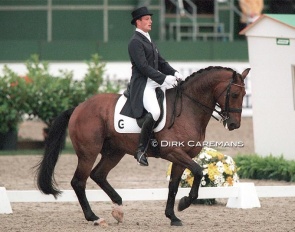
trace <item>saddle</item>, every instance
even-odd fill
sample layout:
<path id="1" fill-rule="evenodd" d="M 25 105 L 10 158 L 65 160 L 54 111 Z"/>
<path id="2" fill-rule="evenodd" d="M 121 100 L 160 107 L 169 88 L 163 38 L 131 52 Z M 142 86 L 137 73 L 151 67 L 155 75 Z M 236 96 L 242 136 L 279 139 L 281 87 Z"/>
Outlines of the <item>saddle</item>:
<path id="1" fill-rule="evenodd" d="M 129 97 L 129 85 L 117 102 L 115 109 L 114 122 L 116 131 L 120 133 L 140 133 L 143 124 L 145 120 L 145 117 L 149 114 L 145 109 L 143 115 L 139 118 L 132 118 L 122 114 L 121 109 L 125 107 L 130 107 L 130 101 L 128 101 Z M 156 158 L 160 158 L 160 149 L 159 144 L 155 137 L 155 131 L 160 131 L 165 125 L 166 117 L 166 107 L 164 107 L 166 104 L 166 100 L 165 95 L 162 89 L 159 87 L 155 89 L 158 102 L 160 109 L 160 118 L 156 121 L 153 132 L 150 139 L 148 149 L 154 156 Z"/>
<path id="2" fill-rule="evenodd" d="M 155 128 L 157 127 L 163 118 L 163 108 L 164 97 L 165 95 L 163 91 L 160 87 L 158 87 L 155 89 L 156 95 L 160 109 L 160 116 L 158 120 L 157 120 L 155 124 Z M 139 118 L 136 119 L 137 125 L 141 128 L 146 116 L 148 112 L 145 109 L 143 115 Z M 130 95 L 129 90 L 129 83 L 127 87 L 127 88 L 123 93 L 124 96 L 128 99 Z M 124 104 L 128 104 L 127 102 Z"/>
<path id="3" fill-rule="evenodd" d="M 131 104 L 129 99 L 129 95 L 128 86 L 127 89 L 119 98 L 117 102 L 115 107 L 114 118 L 114 125 L 116 132 L 121 133 L 139 133 L 141 132 L 141 128 L 147 113 L 145 110 L 144 114 L 139 118 L 134 118 L 131 113 L 130 115 L 131 109 Z M 160 107 L 161 113 L 159 118 L 155 125 L 154 130 L 154 132 L 157 132 L 163 129 L 165 125 L 166 121 L 166 97 L 162 89 L 160 87 L 155 90 L 157 95 L 158 103 Z"/>

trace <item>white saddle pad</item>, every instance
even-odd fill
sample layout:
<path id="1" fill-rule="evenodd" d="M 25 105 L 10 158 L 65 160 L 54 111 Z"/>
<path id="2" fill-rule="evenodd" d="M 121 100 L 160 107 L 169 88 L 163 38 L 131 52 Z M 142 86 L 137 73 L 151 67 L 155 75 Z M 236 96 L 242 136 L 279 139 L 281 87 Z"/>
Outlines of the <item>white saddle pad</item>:
<path id="1" fill-rule="evenodd" d="M 114 119 L 114 123 L 115 129 L 118 133 L 140 133 L 141 129 L 138 125 L 136 121 L 136 119 L 120 114 L 121 111 L 127 99 L 123 94 L 118 100 L 115 107 Z M 164 96 L 163 105 L 164 112 L 163 113 L 163 117 L 161 121 L 158 125 L 153 131 L 158 132 L 164 128 L 166 120 L 166 96 Z"/>

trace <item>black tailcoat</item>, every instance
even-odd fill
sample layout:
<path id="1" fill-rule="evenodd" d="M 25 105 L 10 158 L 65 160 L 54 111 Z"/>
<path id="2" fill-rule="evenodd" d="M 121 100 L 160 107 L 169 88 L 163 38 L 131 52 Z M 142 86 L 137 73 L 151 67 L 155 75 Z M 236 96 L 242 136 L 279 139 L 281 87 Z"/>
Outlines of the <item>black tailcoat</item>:
<path id="1" fill-rule="evenodd" d="M 143 102 L 143 95 L 147 80 L 148 77 L 161 85 L 164 82 L 166 75 L 174 75 L 175 71 L 163 57 L 159 53 L 154 43 L 149 41 L 146 37 L 136 30 L 130 41 L 128 46 L 128 50 L 132 66 L 132 74 L 130 82 L 129 90 L 131 107 L 131 112 L 127 113 L 132 117 L 137 118 L 141 117 L 144 111 Z M 121 113 L 126 114 L 126 108 L 124 107 Z"/>

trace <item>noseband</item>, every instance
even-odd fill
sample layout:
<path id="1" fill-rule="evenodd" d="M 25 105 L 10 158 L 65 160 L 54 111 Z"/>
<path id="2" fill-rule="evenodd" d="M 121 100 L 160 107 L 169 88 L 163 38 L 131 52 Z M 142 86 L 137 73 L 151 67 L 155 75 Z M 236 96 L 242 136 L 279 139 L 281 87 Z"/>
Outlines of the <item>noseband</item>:
<path id="1" fill-rule="evenodd" d="M 177 117 L 179 117 L 181 113 L 182 109 L 182 105 L 181 103 L 181 108 L 179 114 L 175 115 L 176 105 L 178 99 L 180 98 L 182 102 L 182 95 L 186 96 L 190 100 L 201 108 L 206 112 L 208 112 L 205 110 L 208 110 L 216 112 L 221 118 L 222 119 L 219 119 L 215 116 L 212 114 L 211 116 L 218 121 L 223 122 L 229 119 L 229 113 L 240 113 L 242 112 L 242 108 L 232 108 L 229 106 L 230 94 L 231 86 L 234 85 L 242 88 L 246 88 L 245 87 L 244 85 L 235 84 L 234 81 L 236 77 L 236 73 L 234 70 L 232 77 L 232 78 L 227 86 L 224 91 L 223 90 L 217 99 L 218 100 L 226 90 L 225 106 L 223 110 L 220 105 L 216 102 L 216 106 L 217 106 L 222 110 L 217 110 L 213 108 L 207 106 L 185 93 L 181 87 L 180 83 L 180 81 L 176 87 L 175 85 L 176 92 L 176 96 L 175 98 L 173 111 L 170 125 L 168 128 L 170 129 L 173 125 L 175 120 L 175 116 Z"/>
<path id="2" fill-rule="evenodd" d="M 217 109 L 212 109 L 219 114 L 221 118 L 219 121 L 224 122 L 222 121 L 226 121 L 229 117 L 229 113 L 240 113 L 242 112 L 242 108 L 231 108 L 229 105 L 230 94 L 231 86 L 234 85 L 243 88 L 245 88 L 245 86 L 233 83 L 233 82 L 236 77 L 236 73 L 234 70 L 232 78 L 230 82 L 226 88 L 220 95 L 217 99 L 217 101 L 226 90 L 225 106 L 223 110 L 219 111 L 215 110 Z M 217 103 L 216 104 L 221 110 L 221 106 Z M 218 120 L 214 115 L 211 116 Z"/>

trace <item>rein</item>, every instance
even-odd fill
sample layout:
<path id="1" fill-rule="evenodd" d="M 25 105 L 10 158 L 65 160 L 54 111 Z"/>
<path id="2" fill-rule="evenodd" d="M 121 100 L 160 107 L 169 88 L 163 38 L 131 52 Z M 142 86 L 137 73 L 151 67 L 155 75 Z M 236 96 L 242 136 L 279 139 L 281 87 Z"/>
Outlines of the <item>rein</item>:
<path id="1" fill-rule="evenodd" d="M 222 110 L 220 105 L 216 102 L 216 106 L 218 106 L 221 110 L 219 111 L 214 108 L 212 108 L 208 106 L 193 98 L 184 92 L 183 89 L 180 84 L 181 82 L 179 81 L 175 88 L 176 91 L 175 98 L 171 120 L 170 126 L 167 128 L 169 129 L 173 126 L 175 119 L 175 117 L 179 117 L 181 113 L 182 109 L 182 95 L 186 96 L 189 99 L 195 104 L 199 106 L 201 108 L 207 113 L 208 113 L 207 109 L 208 110 L 215 112 L 222 118 L 220 119 L 219 119 L 211 113 L 211 117 L 212 117 L 218 121 L 222 122 L 226 121 L 229 117 L 229 113 L 240 113 L 242 112 L 242 108 L 232 108 L 229 106 L 229 102 L 231 86 L 234 85 L 243 88 L 246 86 L 233 83 L 235 77 L 236 77 L 236 73 L 234 70 L 232 78 L 225 90 L 221 92 L 221 93 L 217 99 L 218 100 L 226 90 L 225 108 Z M 180 111 L 176 116 L 176 107 L 178 100 L 179 98 L 181 101 L 181 107 Z"/>
<path id="2" fill-rule="evenodd" d="M 181 85 L 180 84 L 181 82 L 182 81 L 177 79 L 178 83 L 175 87 L 174 89 L 176 90 L 174 102 L 173 107 L 173 111 L 171 117 L 171 122 L 169 127 L 167 128 L 169 129 L 173 126 L 175 121 L 175 117 L 179 117 L 181 115 L 182 109 L 182 94 L 183 94 Z M 181 101 L 181 108 L 179 114 L 176 115 L 176 107 L 178 100 L 179 98 Z"/>

